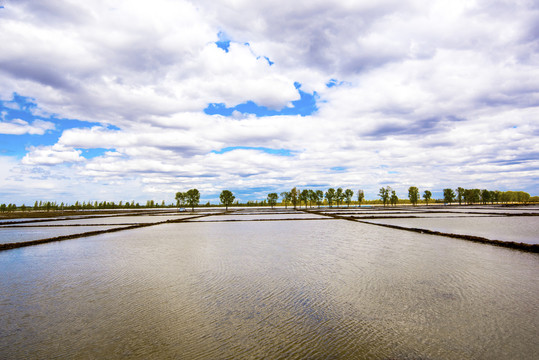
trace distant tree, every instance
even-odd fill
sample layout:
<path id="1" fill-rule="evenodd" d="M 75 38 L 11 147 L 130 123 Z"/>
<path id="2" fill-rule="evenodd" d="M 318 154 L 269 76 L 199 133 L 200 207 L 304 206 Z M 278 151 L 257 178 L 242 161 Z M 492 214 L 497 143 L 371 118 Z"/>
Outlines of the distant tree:
<path id="1" fill-rule="evenodd" d="M 33 209 L 34 210 L 38 210 L 38 205 L 39 207 L 38 202 L 39 201 L 35 201 L 35 203 Z"/>
<path id="2" fill-rule="evenodd" d="M 472 203 L 476 203 L 480 202 L 481 196 L 481 190 L 479 189 L 472 189 L 472 195 L 471 197 Z"/>
<path id="3" fill-rule="evenodd" d="M 276 193 L 269 193 L 267 197 L 267 201 L 268 203 L 271 207 L 273 210 L 273 208 L 276 204 L 278 199 L 278 194 Z"/>
<path id="4" fill-rule="evenodd" d="M 316 196 L 316 200 L 315 200 L 317 205 L 319 209 L 322 203 L 324 198 L 324 194 L 322 190 L 317 190 L 315 192 Z"/>
<path id="5" fill-rule="evenodd" d="M 287 209 L 287 206 L 288 204 L 291 200 L 291 196 L 290 192 L 285 192 L 287 191 L 280 193 L 283 202 L 285 206 L 285 209 Z"/>
<path id="6" fill-rule="evenodd" d="M 461 187 L 459 187 L 456 189 L 457 195 L 457 199 L 460 206 L 462 203 L 463 198 L 464 200 L 464 195 L 465 189 Z"/>
<path id="7" fill-rule="evenodd" d="M 192 211 L 194 211 L 194 207 L 197 206 L 198 206 L 200 199 L 200 194 L 198 190 L 196 189 L 191 189 L 186 192 L 186 202 L 192 209 Z"/>
<path id="8" fill-rule="evenodd" d="M 312 190 L 309 190 L 309 207 L 312 208 L 313 202 L 316 203 L 317 199 L 316 191 Z"/>
<path id="9" fill-rule="evenodd" d="M 530 198 L 530 194 L 523 191 L 516 191 L 518 192 L 514 192 L 514 200 L 520 203 L 524 203 L 528 201 Z"/>
<path id="10" fill-rule="evenodd" d="M 428 205 L 428 203 L 431 199 L 432 195 L 431 191 L 427 190 L 425 190 L 423 196 L 423 197 L 425 200 L 427 207 Z"/>
<path id="11" fill-rule="evenodd" d="M 381 187 L 383 188 L 380 188 L 378 196 L 380 197 L 385 207 L 390 198 L 390 194 L 391 188 L 388 186 L 387 188 Z"/>
<path id="12" fill-rule="evenodd" d="M 391 195 L 390 199 L 391 205 L 395 206 L 396 204 L 397 206 L 398 200 L 398 196 L 397 196 L 395 191 L 393 190 L 391 190 Z"/>
<path id="13" fill-rule="evenodd" d="M 335 199 L 336 193 L 334 188 L 330 188 L 326 191 L 325 196 L 328 202 L 330 208 L 331 208 L 333 203 Z"/>
<path id="14" fill-rule="evenodd" d="M 451 204 L 454 200 L 455 198 L 455 194 L 453 190 L 449 188 L 447 188 L 443 190 L 444 197 L 444 201 L 447 203 Z"/>
<path id="15" fill-rule="evenodd" d="M 485 189 L 481 190 L 481 200 L 483 204 L 487 204 L 491 200 L 490 198 L 491 192 L 489 190 Z"/>
<path id="16" fill-rule="evenodd" d="M 175 199 L 177 203 L 177 207 L 179 208 L 183 206 L 185 204 L 187 195 L 183 192 L 177 192 L 175 198 Z M 126 204 L 129 204 L 129 202 L 126 202 Z"/>
<path id="17" fill-rule="evenodd" d="M 308 203 L 310 196 L 309 191 L 308 189 L 304 189 L 300 194 L 299 196 L 300 200 L 300 208 L 301 206 L 301 201 L 303 201 L 305 205 L 305 208 L 307 208 Z"/>
<path id="18" fill-rule="evenodd" d="M 6 204 L 1 204 L 0 207 L 0 212 L 4 212 L 8 209 L 7 208 Z"/>
<path id="19" fill-rule="evenodd" d="M 231 191 L 227 190 L 223 190 L 220 195 L 220 202 L 225 205 L 226 208 L 226 212 L 228 210 L 228 206 L 232 205 L 235 199 L 235 197 Z"/>
<path id="20" fill-rule="evenodd" d="M 491 204 L 493 204 L 495 202 L 497 203 L 499 200 L 500 191 L 490 191 Z"/>
<path id="21" fill-rule="evenodd" d="M 419 191 L 417 187 L 413 186 L 408 189 L 408 196 L 410 200 L 410 202 L 414 205 L 412 206 L 416 206 L 419 199 Z"/>
<path id="22" fill-rule="evenodd" d="M 351 201 L 352 203 L 352 198 L 354 194 L 353 190 L 349 189 L 346 189 L 344 192 L 344 194 L 345 200 L 349 208 Z"/>
<path id="23" fill-rule="evenodd" d="M 297 188 L 295 186 L 290 192 L 290 197 L 292 204 L 294 208 L 295 209 L 296 209 L 299 198 L 299 192 Z"/>
<path id="24" fill-rule="evenodd" d="M 342 188 L 340 187 L 336 190 L 335 199 L 337 203 L 337 207 L 339 207 L 342 203 L 344 199 L 344 193 Z"/>
<path id="25" fill-rule="evenodd" d="M 470 204 L 476 203 L 480 201 L 480 197 L 481 191 L 478 189 L 464 189 L 463 194 L 463 198 L 465 203 Z"/>
<path id="26" fill-rule="evenodd" d="M 28 209 L 27 208 L 25 204 L 22 204 L 21 207 L 21 211 L 24 212 Z"/>
<path id="27" fill-rule="evenodd" d="M 364 199 L 364 191 L 360 189 L 360 191 L 359 189 L 357 193 L 358 199 L 358 207 L 360 207 L 362 202 Z"/>

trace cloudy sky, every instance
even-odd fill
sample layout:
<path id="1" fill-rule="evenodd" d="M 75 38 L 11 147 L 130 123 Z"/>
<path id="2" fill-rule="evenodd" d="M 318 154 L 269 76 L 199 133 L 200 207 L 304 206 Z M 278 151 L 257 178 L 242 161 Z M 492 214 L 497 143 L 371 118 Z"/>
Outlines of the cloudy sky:
<path id="1" fill-rule="evenodd" d="M 378 1 L 258 0 L 141 1 L 129 0 L 0 0 L 0 202 L 31 203 L 35 200 L 76 201 L 173 200 L 175 192 L 198 187 L 204 201 L 216 202 L 222 189 L 232 190 L 241 200 L 262 200 L 268 193 L 285 191 L 293 187 L 320 189 L 339 187 L 365 190 L 367 199 L 377 198 L 378 188 L 390 185 L 403 198 L 412 184 L 439 197 L 443 188 L 456 186 L 505 190 L 523 190 L 539 196 L 539 2 L 532 0 L 382 0 Z"/>

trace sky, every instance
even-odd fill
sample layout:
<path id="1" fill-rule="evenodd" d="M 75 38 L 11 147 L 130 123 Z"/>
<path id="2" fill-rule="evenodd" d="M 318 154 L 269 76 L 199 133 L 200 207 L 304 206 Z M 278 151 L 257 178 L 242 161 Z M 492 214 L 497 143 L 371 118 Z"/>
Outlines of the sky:
<path id="1" fill-rule="evenodd" d="M 432 191 L 435 197 L 442 197 L 443 188 L 485 188 L 491 190 L 520 190 L 539 196 L 539 2 L 532 0 L 382 0 L 378 1 L 184 0 L 98 0 L 87 2 L 72 0 L 0 0 L 0 203 L 32 204 L 35 200 L 72 202 L 78 201 L 173 201 L 175 192 L 198 188 L 202 202 L 218 203 L 221 190 L 230 189 L 240 201 L 265 199 L 268 193 L 287 191 L 293 187 L 326 190 L 329 186 L 364 190 L 367 199 L 376 199 L 380 187 L 390 186 L 404 199 L 410 186 Z"/>

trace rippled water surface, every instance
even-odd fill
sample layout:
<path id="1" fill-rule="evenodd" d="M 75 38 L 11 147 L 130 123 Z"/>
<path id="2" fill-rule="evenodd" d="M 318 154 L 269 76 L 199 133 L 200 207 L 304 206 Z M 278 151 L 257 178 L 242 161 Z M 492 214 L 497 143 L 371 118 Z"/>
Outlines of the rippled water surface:
<path id="1" fill-rule="evenodd" d="M 424 229 L 448 233 L 463 234 L 484 237 L 491 240 L 495 240 L 519 242 L 523 242 L 531 244 L 539 244 L 539 216 L 520 216 L 516 217 L 466 217 L 437 219 L 439 218 L 423 219 L 414 218 L 406 219 L 387 219 L 365 220 L 369 222 L 394 225 Z"/>
<path id="2" fill-rule="evenodd" d="M 0 312 L 3 318 L 0 333 L 0 359 L 138 358 L 219 359 L 269 358 L 277 359 L 535 359 L 539 351 L 537 332 L 539 325 L 539 259 L 538 255 L 453 239 L 413 233 L 342 220 L 313 221 L 197 223 L 168 224 L 0 252 Z"/>
<path id="3" fill-rule="evenodd" d="M 120 227 L 122 226 L 87 226 L 65 227 L 17 227 L 0 227 L 0 244 L 10 243 L 14 243 L 30 241 L 51 238 L 60 236 L 78 234 L 95 231 L 106 230 Z"/>

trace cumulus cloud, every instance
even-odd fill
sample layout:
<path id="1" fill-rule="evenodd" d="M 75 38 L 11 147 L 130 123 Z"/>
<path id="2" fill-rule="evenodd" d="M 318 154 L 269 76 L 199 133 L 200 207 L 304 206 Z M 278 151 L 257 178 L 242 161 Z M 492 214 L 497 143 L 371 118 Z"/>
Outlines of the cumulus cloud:
<path id="1" fill-rule="evenodd" d="M 92 128 L 66 128 L 54 145 L 30 147 L 20 162 L 21 169 L 47 169 L 49 180 L 60 174 L 83 177 L 125 196 L 126 187 L 163 198 L 177 189 L 194 187 L 213 195 L 224 188 L 243 189 L 257 197 L 265 189 L 278 191 L 296 186 L 344 186 L 365 189 L 369 198 L 375 197 L 380 185 L 389 184 L 405 195 L 408 186 L 437 189 L 460 186 L 536 191 L 539 178 L 538 149 L 539 85 L 539 7 L 527 1 L 365 1 L 197 1 L 97 1 L 87 3 L 65 0 L 7 2 L 0 14 L 0 99 L 9 99 L 14 92 L 33 98 L 38 106 L 31 111 L 101 124 Z M 249 101 L 276 111 L 299 99 L 298 82 L 303 92 L 315 95 L 317 111 L 307 116 L 257 116 L 236 111 L 229 117 L 203 113 L 208 104 L 223 104 L 230 108 Z M 3 120 L 0 124 L 0 134 L 43 134 L 55 128 L 52 121 Z M 107 149 L 100 156 L 90 157 L 82 150 Z M 218 46 L 219 34 L 231 42 L 226 50 Z M 29 177 L 31 172 L 20 171 L 21 175 Z"/>
<path id="2" fill-rule="evenodd" d="M 82 150 L 76 150 L 72 148 L 67 148 L 63 146 L 56 144 L 57 145 L 49 146 L 31 147 L 20 163 L 27 165 L 57 165 L 59 164 L 84 161 L 84 158 L 80 156 Z"/>
<path id="3" fill-rule="evenodd" d="M 42 135 L 47 131 L 55 129 L 54 123 L 46 121 L 40 120 L 35 120 L 30 123 L 26 121 L 19 119 L 13 119 L 15 120 L 8 121 L 4 120 L 0 122 L 0 134 L 19 135 L 27 134 L 34 135 Z"/>

